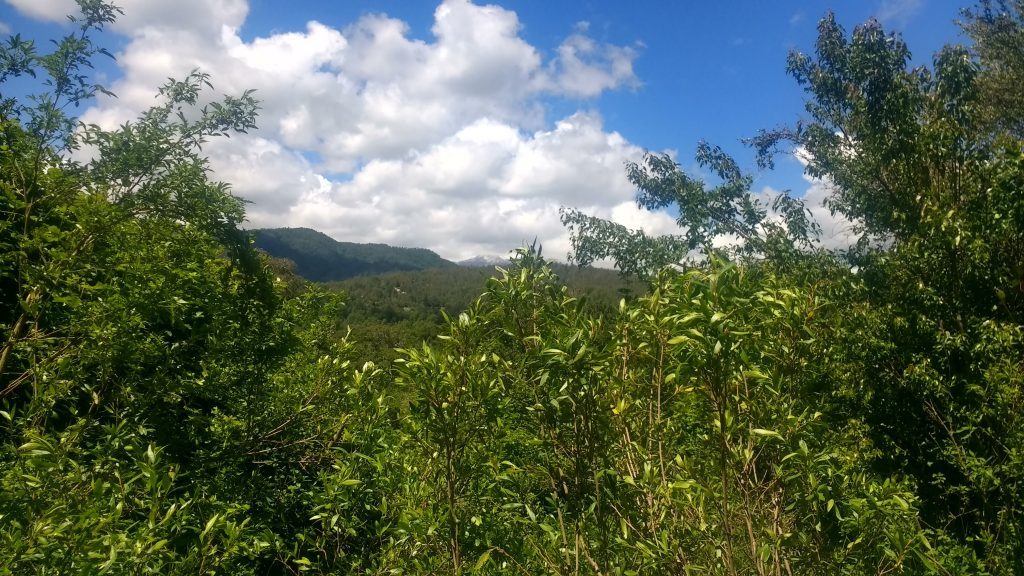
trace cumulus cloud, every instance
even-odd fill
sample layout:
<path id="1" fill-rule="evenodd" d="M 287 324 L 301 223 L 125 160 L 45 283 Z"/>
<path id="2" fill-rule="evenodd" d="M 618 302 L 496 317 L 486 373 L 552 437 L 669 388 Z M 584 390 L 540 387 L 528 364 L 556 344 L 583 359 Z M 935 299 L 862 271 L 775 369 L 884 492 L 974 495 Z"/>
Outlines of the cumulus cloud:
<path id="1" fill-rule="evenodd" d="M 833 192 L 832 185 L 825 181 L 804 176 L 811 184 L 806 192 L 803 199 L 813 218 L 819 225 L 821 229 L 820 243 L 822 247 L 833 250 L 850 248 L 858 241 L 859 235 L 855 233 L 854 224 L 841 214 L 833 214 L 830 209 L 825 206 L 827 199 Z"/>
<path id="2" fill-rule="evenodd" d="M 635 192 L 624 176 L 624 162 L 639 159 L 642 151 L 619 134 L 606 130 L 599 112 L 589 109 L 591 99 L 607 91 L 640 86 L 632 66 L 638 49 L 599 42 L 589 36 L 583 22 L 547 54 L 521 37 L 522 25 L 514 11 L 464 0 L 445 0 L 435 8 L 430 40 L 412 38 L 407 23 L 385 14 L 368 14 L 338 27 L 311 20 L 303 28 L 247 39 L 240 32 L 250 9 L 246 0 L 121 0 L 125 13 L 112 29 L 128 38 L 116 61 L 122 75 L 109 86 L 119 97 L 101 99 L 83 115 L 83 121 L 113 128 L 154 104 L 155 89 L 170 77 L 181 78 L 196 68 L 209 74 L 218 92 L 234 94 L 253 88 L 261 102 L 260 129 L 248 135 L 211 142 L 204 148 L 216 177 L 233 184 L 233 192 L 249 201 L 247 212 L 250 226 L 310 226 L 340 239 L 428 247 L 453 260 L 481 254 L 501 254 L 535 238 L 545 244 L 547 254 L 559 256 L 568 252 L 568 238 L 557 217 L 560 205 L 576 207 L 628 224 L 663 231 L 672 218 L 628 207 Z M 72 0 L 6 0 L 27 16 L 60 21 L 73 7 Z M 563 118 L 547 118 L 551 98 L 577 101 L 581 110 Z"/>
<path id="3" fill-rule="evenodd" d="M 360 168 L 349 181 L 333 183 L 327 188 L 315 188 L 290 208 L 287 220 L 304 222 L 335 237 L 372 237 L 378 241 L 407 246 L 428 246 L 453 259 L 463 259 L 479 254 L 499 254 L 536 238 L 543 242 L 549 255 L 561 256 L 569 252 L 568 238 L 559 221 L 558 208 L 565 204 L 576 206 L 602 217 L 622 217 L 627 225 L 665 224 L 655 215 L 636 209 L 631 213 L 618 207 L 623 203 L 632 205 L 633 190 L 623 172 L 623 161 L 639 159 L 643 151 L 616 134 L 604 132 L 600 117 L 595 114 L 576 114 L 562 121 L 553 129 L 528 133 L 496 120 L 480 119 L 426 149 L 398 159 L 375 159 Z"/>
<path id="4" fill-rule="evenodd" d="M 583 97 L 593 97 L 607 90 L 623 86 L 638 87 L 639 82 L 634 73 L 632 64 L 637 55 L 636 50 L 631 47 L 627 47 L 599 44 L 584 34 L 589 26 L 577 25 L 579 32 L 566 39 L 558 48 L 558 56 L 549 65 L 549 75 L 542 80 L 556 91 L 570 96 Z"/>
<path id="5" fill-rule="evenodd" d="M 820 242 L 823 247 L 829 249 L 843 249 L 853 246 L 859 238 L 854 229 L 854 223 L 840 214 L 833 214 L 825 204 L 834 191 L 834 184 L 827 179 L 816 178 L 804 173 L 803 178 L 809 184 L 802 199 L 806 207 L 811 213 L 811 217 L 817 222 L 821 229 Z M 806 148 L 799 146 L 793 152 L 793 156 L 805 167 L 811 162 L 812 156 Z"/>

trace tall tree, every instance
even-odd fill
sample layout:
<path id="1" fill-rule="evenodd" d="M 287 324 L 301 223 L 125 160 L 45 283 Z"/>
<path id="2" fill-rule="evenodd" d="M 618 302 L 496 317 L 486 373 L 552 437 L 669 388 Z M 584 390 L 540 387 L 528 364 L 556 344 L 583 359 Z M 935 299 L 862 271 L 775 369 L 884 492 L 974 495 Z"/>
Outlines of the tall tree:
<path id="1" fill-rule="evenodd" d="M 1024 85 L 1024 3 L 1020 0 L 984 0 L 975 7 L 964 11 L 963 27 L 973 41 L 972 49 L 981 65 L 978 89 L 980 93 L 979 110 L 981 118 L 999 130 L 1004 130 L 1017 139 L 1024 138 L 1024 96 L 1019 86 Z"/>
<path id="2" fill-rule="evenodd" d="M 680 234 L 651 237 L 642 230 L 630 230 L 619 224 L 594 217 L 571 208 L 561 209 L 561 220 L 569 229 L 574 252 L 571 258 L 581 266 L 602 259 L 610 259 L 625 274 L 647 277 L 666 265 L 695 262 L 714 250 L 716 243 L 726 245 L 722 251 L 742 257 L 784 256 L 799 248 L 811 248 L 818 231 L 801 201 L 784 193 L 768 198 L 761 198 L 750 189 L 754 178 L 743 172 L 733 158 L 716 146 L 701 141 L 695 158 L 700 166 L 711 171 L 718 182 L 709 183 L 685 173 L 672 156 L 646 153 L 641 163 L 628 163 L 627 177 L 638 189 L 637 206 L 650 210 L 669 209 L 679 212 L 676 220 Z"/>
<path id="3" fill-rule="evenodd" d="M 879 465 L 912 473 L 920 489 L 924 519 L 968 558 L 956 571 L 1019 572 L 1024 566 L 1024 543 L 1021 536 L 1021 441 L 1018 404 L 1024 380 L 1019 362 L 1024 314 L 1024 199 L 1021 195 L 1021 142 L 1005 132 L 997 138 L 991 127 L 1012 127 L 1014 110 L 1008 106 L 1001 120 L 990 116 L 995 110 L 984 85 L 1021 61 L 1010 52 L 979 45 L 977 62 L 966 48 L 949 46 L 936 53 L 932 67 L 909 68 L 910 51 L 898 35 L 886 34 L 879 23 L 871 20 L 847 35 L 830 14 L 820 22 L 815 55 L 792 53 L 788 70 L 808 92 L 807 119 L 794 129 L 764 132 L 755 141 L 763 154 L 770 154 L 781 141 L 804 148 L 809 159 L 808 173 L 829 180 L 835 189 L 829 206 L 856 223 L 864 238 L 850 256 L 865 291 L 849 307 L 864 314 L 857 348 L 835 348 L 836 357 L 854 360 L 842 370 L 855 393 L 849 396 L 848 413 L 865 419 L 880 448 Z M 1003 38 L 1012 16 L 994 16 L 985 2 L 973 30 Z M 998 34 L 979 22 L 998 22 Z"/>

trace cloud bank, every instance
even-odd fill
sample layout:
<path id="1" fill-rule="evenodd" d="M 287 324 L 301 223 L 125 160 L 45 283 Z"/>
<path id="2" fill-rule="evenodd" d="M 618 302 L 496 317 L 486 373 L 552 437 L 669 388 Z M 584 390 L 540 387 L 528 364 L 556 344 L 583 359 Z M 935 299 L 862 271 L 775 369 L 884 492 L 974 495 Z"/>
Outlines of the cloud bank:
<path id="1" fill-rule="evenodd" d="M 558 208 L 565 205 L 654 234 L 676 232 L 672 216 L 635 207 L 633 188 L 625 177 L 624 163 L 641 159 L 642 149 L 604 126 L 601 115 L 587 105 L 603 93 L 641 86 L 632 66 L 639 53 L 635 47 L 602 43 L 589 36 L 587 23 L 580 23 L 548 54 L 524 40 L 517 14 L 498 6 L 474 4 L 468 0 L 445 0 L 434 9 L 431 40 L 414 39 L 406 22 L 383 14 L 369 14 L 337 28 L 311 19 L 303 28 L 245 40 L 240 32 L 250 12 L 247 0 L 119 0 L 125 12 L 112 29 L 128 39 L 116 62 L 122 76 L 110 86 L 118 98 L 100 98 L 81 120 L 112 129 L 154 104 L 155 89 L 170 77 L 182 78 L 195 68 L 210 74 L 218 93 L 237 94 L 253 88 L 262 105 L 258 132 L 210 142 L 205 148 L 216 178 L 231 183 L 235 194 L 247 200 L 248 227 L 306 226 L 320 230 L 337 239 L 429 248 L 455 260 L 482 254 L 501 254 L 535 239 L 544 244 L 546 254 L 559 259 L 569 252 L 568 235 L 559 221 Z M 75 9 L 73 0 L 6 0 L 25 15 L 58 22 Z M 550 102 L 575 102 L 577 110 L 565 117 L 550 118 Z"/>
<path id="2" fill-rule="evenodd" d="M 637 52 L 633 47 L 604 44 L 588 36 L 585 23 L 578 26 L 547 56 L 523 39 L 517 14 L 497 6 L 446 0 L 435 8 L 431 41 L 412 39 L 407 23 L 383 14 L 367 15 L 340 28 L 310 20 L 304 28 L 245 40 L 240 33 L 249 11 L 245 0 L 185 0 L 173 2 L 121 0 L 125 14 L 112 28 L 129 39 L 116 61 L 123 76 L 110 86 L 119 98 L 99 100 L 81 119 L 110 128 L 131 119 L 154 103 L 154 90 L 169 77 L 183 77 L 194 68 L 210 74 L 218 92 L 236 94 L 253 87 L 262 105 L 258 132 L 210 143 L 207 149 L 216 178 L 232 183 L 234 192 L 248 201 L 248 226 L 310 226 L 339 239 L 428 247 L 453 260 L 481 254 L 502 254 L 536 238 L 545 245 L 546 253 L 559 258 L 568 252 L 567 236 L 558 219 L 559 205 L 579 207 L 601 216 L 631 219 L 633 224 L 664 225 L 663 220 L 629 207 L 634 192 L 624 176 L 624 162 L 639 159 L 642 149 L 604 128 L 600 114 L 585 107 L 588 100 L 608 91 L 639 86 L 633 67 Z M 22 12 L 36 18 L 60 20 L 74 7 L 68 0 L 8 0 Z M 579 111 L 563 118 L 549 119 L 545 103 L 555 98 L 579 102 Z"/>

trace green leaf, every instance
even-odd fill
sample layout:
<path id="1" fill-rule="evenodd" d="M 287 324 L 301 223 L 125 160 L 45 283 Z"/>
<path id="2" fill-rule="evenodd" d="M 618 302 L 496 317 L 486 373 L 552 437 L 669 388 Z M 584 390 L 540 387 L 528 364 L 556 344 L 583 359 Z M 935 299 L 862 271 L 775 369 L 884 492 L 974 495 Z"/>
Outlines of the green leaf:
<path id="1" fill-rule="evenodd" d="M 151 545 L 147 551 L 147 553 L 153 553 L 165 547 L 168 542 L 168 539 L 161 539 Z"/>
<path id="2" fill-rule="evenodd" d="M 492 549 L 488 549 L 480 555 L 474 566 L 473 570 L 478 571 L 487 563 L 491 555 Z"/>
<path id="3" fill-rule="evenodd" d="M 206 537 L 216 524 L 220 517 L 220 514 L 214 514 L 206 523 L 204 528 L 200 535 L 200 539 L 202 540 Z"/>

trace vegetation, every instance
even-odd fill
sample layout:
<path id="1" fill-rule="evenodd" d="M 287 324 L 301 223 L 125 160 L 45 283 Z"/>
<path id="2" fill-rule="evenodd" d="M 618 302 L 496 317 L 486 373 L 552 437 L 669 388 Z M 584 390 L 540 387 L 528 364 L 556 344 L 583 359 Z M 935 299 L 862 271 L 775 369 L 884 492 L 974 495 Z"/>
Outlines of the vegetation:
<path id="1" fill-rule="evenodd" d="M 469 307 L 485 289 L 487 282 L 495 273 L 495 269 L 460 267 L 395 273 L 359 277 L 324 285 L 326 289 L 343 293 L 346 306 L 342 309 L 340 320 L 350 331 L 355 361 L 371 360 L 386 365 L 398 357 L 398 349 L 414 347 L 439 335 L 446 325 L 446 317 L 457 315 Z M 631 298 L 646 292 L 646 283 L 625 278 L 609 270 L 576 267 L 553 263 L 551 269 L 567 287 L 570 294 L 581 299 L 593 313 L 613 313 L 622 297 Z"/>
<path id="2" fill-rule="evenodd" d="M 456 264 L 443 259 L 432 251 L 419 248 L 399 248 L 381 244 L 365 244 L 336 241 L 325 234 L 306 228 L 275 228 L 253 230 L 256 247 L 275 257 L 291 260 L 295 265 L 295 272 L 311 281 L 326 282 L 338 281 L 357 276 L 436 268 L 454 268 Z"/>
<path id="3" fill-rule="evenodd" d="M 646 275 L 646 291 L 623 285 L 635 298 L 568 289 L 535 249 L 524 248 L 489 280 L 479 271 L 440 270 L 348 281 L 340 292 L 304 283 L 287 262 L 267 258 L 240 229 L 242 202 L 211 179 L 199 147 L 208 139 L 253 128 L 258 105 L 250 94 L 208 102 L 209 80 L 199 72 L 161 87 L 159 105 L 114 131 L 77 124 L 63 112 L 102 89 L 87 83 L 88 62 L 102 53 L 90 38 L 118 12 L 100 1 L 83 0 L 76 30 L 46 55 L 17 36 L 0 49 L 0 82 L 30 75 L 48 80 L 44 94 L 0 104 L 0 509 L 0 573 L 7 574 L 469 574 L 1024 574 L 1024 193 L 1024 154 L 1016 109 L 999 89 L 1019 67 L 1024 5 L 983 3 L 964 14 L 974 50 L 946 48 L 930 68 L 908 69 L 908 48 L 871 21 L 846 34 L 829 15 L 821 21 L 815 55 L 792 54 L 789 71 L 807 91 L 807 120 L 751 139 L 766 167 L 775 152 L 803 148 L 812 173 L 834 184 L 833 209 L 855 221 L 863 239 L 845 253 L 823 251 L 799 200 L 781 196 L 770 211 L 750 194 L 750 180 L 722 150 L 703 144 L 697 158 L 719 178 L 710 185 L 686 174 L 669 158 L 652 156 L 628 169 L 643 205 L 679 207 L 680 235 L 654 239 L 567 209 L 580 261 L 611 256 L 623 270 Z M 387 317 L 433 324 L 438 309 L 445 309 L 439 334 L 389 357 L 355 345 L 343 325 Z M 465 285 L 465 292 L 438 293 L 439 274 Z M 67 152 L 89 145 L 94 159 L 76 163 Z M 736 242 L 717 251 L 712 242 L 724 234 Z"/>

